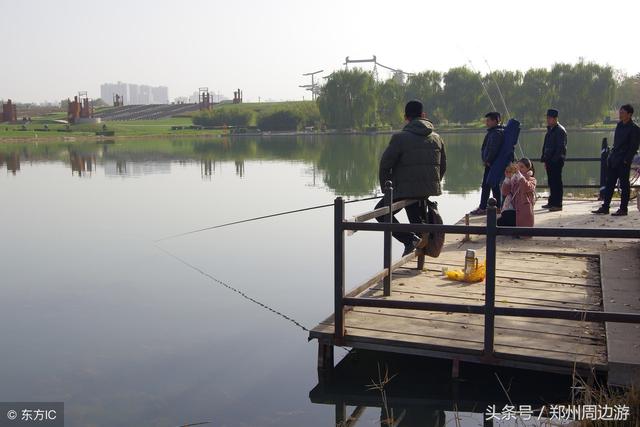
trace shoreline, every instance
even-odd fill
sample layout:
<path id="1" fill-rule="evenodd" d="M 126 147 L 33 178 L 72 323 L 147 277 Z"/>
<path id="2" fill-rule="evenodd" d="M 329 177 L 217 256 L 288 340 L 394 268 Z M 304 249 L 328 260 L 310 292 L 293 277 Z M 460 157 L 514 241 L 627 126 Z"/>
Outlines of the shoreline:
<path id="1" fill-rule="evenodd" d="M 5 137 L 0 136 L 0 143 L 10 144 L 15 143 L 42 142 L 88 142 L 93 141 L 98 142 L 117 141 L 136 140 L 154 138 L 173 138 L 177 139 L 194 138 L 232 138 L 255 137 L 294 137 L 347 136 L 353 135 L 364 136 L 391 135 L 400 131 L 398 130 L 386 130 L 382 131 L 339 131 L 317 132 L 294 131 L 288 132 L 257 132 L 232 134 L 210 133 L 154 133 L 134 135 L 116 135 L 112 136 L 82 135 L 73 136 L 56 134 L 50 135 L 38 134 L 34 136 L 16 137 L 17 136 Z M 442 129 L 435 128 L 438 134 L 465 134 L 482 133 L 486 129 L 480 128 L 466 129 L 462 128 Z M 572 133 L 593 132 L 607 133 L 612 132 L 614 128 L 567 128 L 567 131 Z M 520 133 L 540 133 L 545 131 L 541 128 L 534 128 L 530 129 L 522 129 Z"/>

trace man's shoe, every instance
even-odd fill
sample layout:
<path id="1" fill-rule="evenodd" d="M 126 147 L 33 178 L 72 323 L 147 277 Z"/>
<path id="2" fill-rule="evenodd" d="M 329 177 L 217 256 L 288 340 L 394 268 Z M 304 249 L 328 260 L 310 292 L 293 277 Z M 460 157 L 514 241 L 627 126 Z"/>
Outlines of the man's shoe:
<path id="1" fill-rule="evenodd" d="M 561 211 L 563 210 L 562 206 L 550 206 L 548 209 L 550 212 Z"/>
<path id="2" fill-rule="evenodd" d="M 409 243 L 405 243 L 404 245 L 405 247 L 402 256 L 403 257 L 410 254 L 411 253 L 415 250 L 417 245 L 420 240 L 416 237 Z"/>
<path id="3" fill-rule="evenodd" d="M 486 209 L 477 208 L 469 213 L 471 215 L 486 215 Z"/>
<path id="4" fill-rule="evenodd" d="M 611 216 L 626 216 L 628 215 L 628 211 L 626 210 L 618 209 L 617 211 L 611 214 Z"/>
<path id="5" fill-rule="evenodd" d="M 599 209 L 591 211 L 594 214 L 609 214 L 609 208 L 601 207 Z"/>
<path id="6" fill-rule="evenodd" d="M 543 209 L 548 209 L 552 207 L 552 205 L 548 204 L 546 204 L 540 207 Z"/>

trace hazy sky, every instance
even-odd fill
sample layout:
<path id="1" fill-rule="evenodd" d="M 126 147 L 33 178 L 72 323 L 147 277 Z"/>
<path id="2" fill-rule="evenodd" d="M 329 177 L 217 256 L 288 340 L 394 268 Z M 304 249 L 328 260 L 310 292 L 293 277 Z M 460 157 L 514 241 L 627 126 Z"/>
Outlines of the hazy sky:
<path id="1" fill-rule="evenodd" d="M 325 0 L 316 2 L 287 0 L 274 1 L 116 0 L 103 1 L 49 0 L 0 1 L 0 39 L 3 43 L 0 64 L 0 98 L 11 98 L 22 102 L 63 99 L 85 89 L 91 97 L 98 98 L 100 83 L 119 81 L 169 86 L 169 98 L 191 94 L 203 85 L 230 98 L 235 87 L 243 88 L 245 100 L 301 99 L 310 95 L 297 85 L 309 83 L 301 74 L 322 69 L 327 73 L 342 66 L 345 57 L 362 58 L 377 55 L 379 62 L 411 72 L 427 69 L 446 70 L 472 61 L 478 71 L 487 72 L 486 58 L 492 69 L 526 69 L 532 67 L 549 67 L 555 62 L 576 62 L 579 57 L 611 65 L 630 74 L 640 73 L 640 53 L 625 43 L 624 34 L 636 34 L 640 12 L 640 1 L 606 2 L 597 1 L 530 1 L 498 2 L 470 1 L 379 1 Z"/>

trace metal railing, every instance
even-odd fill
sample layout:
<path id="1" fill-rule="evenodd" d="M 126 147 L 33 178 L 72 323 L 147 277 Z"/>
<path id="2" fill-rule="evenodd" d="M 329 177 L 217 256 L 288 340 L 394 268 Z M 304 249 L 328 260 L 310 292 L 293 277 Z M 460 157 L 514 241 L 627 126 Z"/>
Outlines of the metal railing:
<path id="1" fill-rule="evenodd" d="M 497 236 L 510 235 L 543 237 L 640 239 L 640 229 L 620 228 L 616 229 L 562 228 L 497 227 L 497 210 L 495 198 L 488 201 L 487 226 L 419 224 L 395 224 L 391 222 L 393 212 L 419 200 L 404 200 L 393 203 L 393 190 L 385 192 L 387 206 L 356 217 L 349 221 L 345 220 L 344 201 L 340 196 L 334 200 L 334 278 L 335 282 L 334 303 L 334 341 L 338 344 L 344 343 L 345 331 L 345 307 L 368 307 L 462 313 L 484 315 L 484 340 L 483 355 L 492 356 L 494 349 L 494 316 L 510 316 L 602 322 L 640 323 L 640 314 L 586 310 L 495 307 Z M 391 232 L 413 232 L 419 234 L 432 232 L 465 235 L 470 234 L 486 236 L 486 268 L 484 305 L 439 303 L 424 301 L 411 301 L 373 298 L 357 296 L 363 291 L 383 279 L 383 296 L 391 296 L 392 272 L 417 255 L 412 253 L 392 264 Z M 346 231 L 380 231 L 384 233 L 383 259 L 384 267 L 382 271 L 347 294 L 345 294 L 345 235 Z M 382 216 L 386 215 L 387 223 L 368 223 L 364 221 Z"/>
<path id="2" fill-rule="evenodd" d="M 599 185 L 589 184 L 563 184 L 563 187 L 569 188 L 586 189 L 600 189 L 600 197 L 606 186 L 606 174 L 608 158 L 611 150 L 610 149 L 607 138 L 606 137 L 602 139 L 601 146 L 600 157 L 582 157 L 566 158 L 564 162 L 600 162 L 599 179 Z M 548 188 L 548 185 L 539 185 L 538 188 Z M 530 159 L 533 161 L 542 162 L 540 159 Z M 638 185 L 632 185 L 632 188 L 640 188 Z"/>

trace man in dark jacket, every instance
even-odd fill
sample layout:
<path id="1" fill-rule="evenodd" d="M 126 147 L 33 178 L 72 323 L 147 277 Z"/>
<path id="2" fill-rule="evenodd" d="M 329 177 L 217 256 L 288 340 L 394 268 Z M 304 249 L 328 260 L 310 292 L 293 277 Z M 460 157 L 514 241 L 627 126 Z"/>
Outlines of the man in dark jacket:
<path id="1" fill-rule="evenodd" d="M 628 212 L 628 204 L 630 196 L 630 183 L 629 179 L 631 164 L 640 144 L 640 128 L 637 124 L 633 122 L 632 117 L 634 110 L 630 104 L 624 104 L 619 111 L 619 116 L 620 120 L 616 127 L 614 135 L 614 144 L 609 154 L 607 166 L 606 186 L 604 192 L 604 204 L 598 209 L 591 212 L 597 214 L 608 214 L 616 182 L 619 181 L 621 190 L 621 200 L 619 209 L 611 216 L 625 216 Z"/>
<path id="2" fill-rule="evenodd" d="M 405 118 L 407 122 L 402 131 L 393 135 L 380 160 L 379 173 L 380 185 L 384 192 L 386 180 L 392 181 L 394 201 L 405 199 L 418 199 L 423 200 L 430 196 L 437 196 L 441 194 L 441 182 L 446 170 L 446 157 L 444 144 L 442 139 L 434 130 L 433 124 L 425 118 L 422 102 L 418 101 L 409 101 L 405 107 Z M 403 256 L 413 252 L 420 239 L 413 233 L 393 233 L 393 237 L 405 245 Z M 423 219 L 422 210 L 419 204 L 415 203 L 404 208 L 411 223 L 420 223 Z M 388 205 L 385 197 L 376 205 L 376 209 Z M 376 218 L 380 223 L 387 219 L 383 216 Z M 398 223 L 394 215 L 393 222 Z"/>
<path id="3" fill-rule="evenodd" d="M 546 169 L 549 188 L 549 193 L 548 203 L 541 207 L 552 211 L 558 211 L 562 210 L 563 200 L 563 192 L 562 171 L 566 157 L 567 135 L 565 128 L 558 122 L 558 111 L 550 108 L 547 112 L 547 131 L 544 138 L 541 160 L 544 164 Z"/>
<path id="4" fill-rule="evenodd" d="M 481 150 L 481 158 L 485 168 L 482 182 L 480 206 L 470 213 L 474 215 L 482 215 L 486 214 L 487 203 L 491 191 L 498 204 L 496 205 L 500 206 L 501 197 L 500 184 L 492 186 L 486 182 L 490 171 L 491 165 L 497 157 L 500 152 L 501 147 L 504 141 L 504 128 L 500 123 L 501 116 L 499 112 L 490 112 L 485 115 L 485 123 L 487 128 L 487 132 L 484 138 Z"/>

